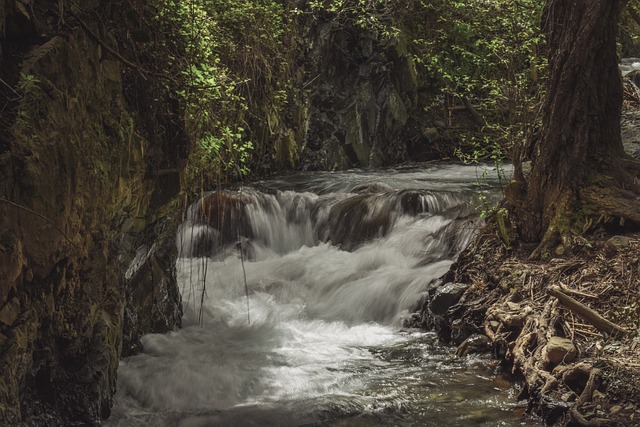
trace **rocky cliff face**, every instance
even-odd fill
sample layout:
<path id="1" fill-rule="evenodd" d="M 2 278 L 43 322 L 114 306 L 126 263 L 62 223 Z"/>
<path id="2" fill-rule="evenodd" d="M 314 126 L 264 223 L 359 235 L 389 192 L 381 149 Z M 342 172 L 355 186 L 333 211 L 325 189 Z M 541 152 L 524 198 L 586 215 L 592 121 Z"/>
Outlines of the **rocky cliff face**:
<path id="1" fill-rule="evenodd" d="M 148 172 L 148 155 L 153 148 L 141 134 L 123 96 L 120 62 L 104 46 L 116 46 L 112 37 L 93 23 L 99 42 L 76 22 L 64 24 L 49 10 L 31 11 L 22 2 L 4 1 L 0 3 L 0 26 L 5 29 L 2 43 L 3 81 L 13 86 L 10 92 L 4 87 L 5 110 L 0 147 L 0 345 L 0 425 L 14 425 L 21 422 L 37 425 L 94 425 L 109 414 L 122 347 L 132 349 L 143 332 L 170 330 L 180 322 L 180 305 L 174 272 L 161 261 L 175 253 L 174 240 L 154 238 L 162 228 L 171 228 L 171 219 L 161 219 L 151 204 L 155 182 Z"/>
<path id="2" fill-rule="evenodd" d="M 353 26 L 346 26 L 329 16 L 306 23 L 306 47 L 304 68 L 308 115 L 300 168 L 305 169 L 345 169 L 353 167 L 373 167 L 398 163 L 410 159 L 410 152 L 421 146 L 431 149 L 432 155 L 437 156 L 437 146 L 428 147 L 430 143 L 423 133 L 425 118 L 424 108 L 429 100 L 423 96 L 428 83 L 419 80 L 413 58 L 402 35 L 395 37 L 380 37 L 373 31 Z"/>

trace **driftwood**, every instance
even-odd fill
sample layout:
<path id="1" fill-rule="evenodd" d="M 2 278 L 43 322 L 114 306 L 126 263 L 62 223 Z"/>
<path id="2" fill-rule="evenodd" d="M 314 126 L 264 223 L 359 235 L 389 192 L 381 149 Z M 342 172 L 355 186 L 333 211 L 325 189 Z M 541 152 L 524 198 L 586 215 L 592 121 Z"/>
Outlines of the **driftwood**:
<path id="1" fill-rule="evenodd" d="M 547 289 L 547 293 L 551 296 L 557 298 L 560 303 L 566 308 L 590 323 L 602 332 L 603 332 L 616 336 L 626 336 L 630 334 L 630 331 L 608 320 L 592 309 L 574 299 L 563 292 L 556 286 L 552 286 Z"/>

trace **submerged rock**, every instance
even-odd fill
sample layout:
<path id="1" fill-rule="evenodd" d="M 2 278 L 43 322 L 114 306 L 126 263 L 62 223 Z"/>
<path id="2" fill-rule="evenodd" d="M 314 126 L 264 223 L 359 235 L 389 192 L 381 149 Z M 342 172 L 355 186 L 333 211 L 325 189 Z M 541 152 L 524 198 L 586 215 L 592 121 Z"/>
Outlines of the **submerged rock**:
<path id="1" fill-rule="evenodd" d="M 391 208 L 390 204 L 377 199 L 375 195 L 366 194 L 348 198 L 335 204 L 331 209 L 329 216 L 329 231 L 328 240 L 334 245 L 338 245 L 347 250 L 352 250 L 363 242 L 386 235 L 391 224 Z"/>

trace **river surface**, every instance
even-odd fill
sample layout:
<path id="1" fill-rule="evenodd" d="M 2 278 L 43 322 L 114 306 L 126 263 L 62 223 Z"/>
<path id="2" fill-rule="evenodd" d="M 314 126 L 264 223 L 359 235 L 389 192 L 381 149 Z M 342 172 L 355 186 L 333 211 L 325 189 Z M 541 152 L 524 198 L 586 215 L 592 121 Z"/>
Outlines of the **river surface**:
<path id="1" fill-rule="evenodd" d="M 421 166 L 373 172 L 310 173 L 258 182 L 235 191 L 210 195 L 218 212 L 226 212 L 235 218 L 207 215 L 202 201 L 192 206 L 176 240 L 182 254 L 176 263 L 185 311 L 182 329 L 166 334 L 151 334 L 143 337 L 144 352 L 121 361 L 114 410 L 106 425 L 117 426 L 504 426 L 539 425 L 523 418 L 516 406 L 514 386 L 495 374 L 495 362 L 485 358 L 456 358 L 451 349 L 439 345 L 433 334 L 401 327 L 430 283 L 446 272 L 457 253 L 469 243 L 479 223 L 478 206 L 481 200 L 499 197 L 497 175 L 489 168 L 453 165 Z M 217 229 L 216 223 L 235 229 L 233 237 Z M 224 206 L 230 199 L 235 206 Z"/>

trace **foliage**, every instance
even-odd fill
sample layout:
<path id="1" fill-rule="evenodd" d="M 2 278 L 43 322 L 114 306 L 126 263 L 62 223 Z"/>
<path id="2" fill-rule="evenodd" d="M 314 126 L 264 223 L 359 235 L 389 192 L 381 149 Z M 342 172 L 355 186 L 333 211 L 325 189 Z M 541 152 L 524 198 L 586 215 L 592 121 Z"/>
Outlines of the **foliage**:
<path id="1" fill-rule="evenodd" d="M 20 73 L 20 78 L 18 84 L 18 89 L 24 94 L 38 90 L 38 86 L 42 81 L 36 76 L 32 74 L 26 74 Z"/>
<path id="2" fill-rule="evenodd" d="M 539 28 L 542 5 L 532 0 L 472 0 L 468 1 L 424 0 L 409 2 L 398 0 L 310 0 L 299 2 L 276 0 L 149 0 L 156 11 L 156 22 L 166 36 L 164 42 L 171 53 L 166 63 L 167 91 L 178 97 L 186 130 L 192 145 L 187 176 L 189 180 L 202 179 L 211 183 L 231 176 L 237 178 L 244 176 L 252 166 L 275 159 L 277 150 L 289 150 L 289 163 L 294 164 L 297 153 L 293 135 L 283 121 L 299 104 L 301 88 L 296 88 L 294 75 L 302 36 L 296 32 L 300 17 L 333 20 L 338 30 L 349 27 L 362 29 L 380 40 L 409 36 L 409 47 L 424 75 L 436 75 L 439 89 L 450 99 L 467 100 L 475 105 L 484 122 L 481 130 L 461 132 L 460 157 L 467 161 L 490 159 L 498 163 L 506 156 L 517 162 L 521 158 L 524 145 L 538 125 L 538 104 L 541 97 L 541 74 L 546 64 L 540 53 L 543 45 Z"/>
<path id="3" fill-rule="evenodd" d="M 621 15 L 618 39 L 619 39 L 619 53 L 621 57 L 635 57 L 640 55 L 640 0 L 629 0 Z"/>
<path id="4" fill-rule="evenodd" d="M 530 0 L 511 0 L 427 1 L 421 0 L 422 14 L 427 16 L 423 30 L 414 40 L 420 51 L 415 60 L 428 71 L 438 77 L 440 86 L 449 100 L 468 101 L 475 106 L 484 123 L 479 132 L 463 132 L 460 137 L 467 143 L 459 152 L 460 157 L 468 161 L 488 159 L 498 162 L 506 156 L 515 162 L 519 161 L 524 145 L 539 123 L 538 111 L 542 95 L 541 77 L 546 66 L 546 60 L 542 54 L 543 42 L 540 24 L 543 3 Z"/>
<path id="5" fill-rule="evenodd" d="M 394 23 L 392 18 L 395 14 L 395 10 L 401 5 L 399 1 L 385 0 L 310 0 L 308 6 L 310 11 L 315 15 L 319 13 L 326 12 L 331 13 L 337 22 L 341 22 L 353 27 L 372 32 L 384 38 L 397 37 L 401 31 Z"/>
<path id="6" fill-rule="evenodd" d="M 262 163 L 274 160 L 279 147 L 284 146 L 287 131 L 283 119 L 294 107 L 298 89 L 294 84 L 295 79 L 296 51 L 298 40 L 295 8 L 291 2 L 285 1 L 243 0 L 235 2 L 230 0 L 226 6 L 216 8 L 215 15 L 224 48 L 221 52 L 221 59 L 233 72 L 240 83 L 238 93 L 246 102 L 246 108 L 241 118 L 243 125 L 251 134 L 256 150 L 254 157 L 253 166 L 265 167 Z"/>
<path id="7" fill-rule="evenodd" d="M 249 153 L 253 146 L 252 142 L 244 140 L 243 135 L 244 128 L 238 128 L 235 134 L 227 125 L 219 129 L 219 135 L 206 134 L 200 139 L 195 157 L 199 159 L 204 163 L 214 167 L 215 170 L 236 171 L 239 176 L 247 175 L 249 171 L 247 166 Z"/>
<path id="8" fill-rule="evenodd" d="M 251 0 L 222 0 L 213 2 L 208 0 L 152 0 L 157 25 L 166 36 L 165 47 L 171 52 L 166 65 L 166 74 L 173 76 L 166 84 L 166 91 L 174 91 L 180 103 L 186 132 L 192 143 L 186 177 L 185 188 L 193 187 L 194 181 L 201 181 L 205 187 L 232 177 L 236 179 L 249 174 L 250 152 L 255 145 L 251 139 L 256 136 L 249 115 L 255 108 L 256 94 L 270 85 L 273 76 L 279 73 L 284 51 L 283 42 L 287 28 L 284 19 L 286 15 L 282 2 Z M 278 96 L 273 96 L 276 105 L 286 98 L 276 89 Z"/>

